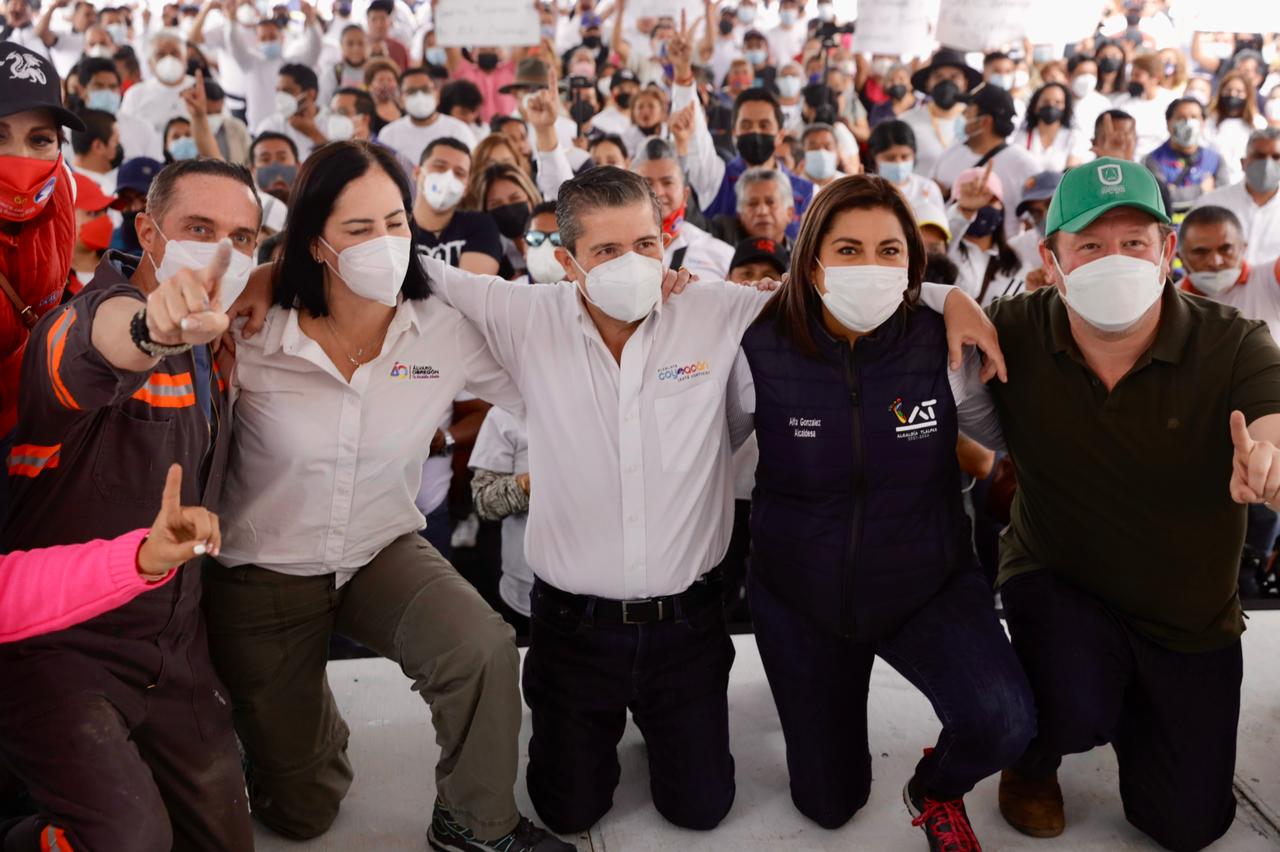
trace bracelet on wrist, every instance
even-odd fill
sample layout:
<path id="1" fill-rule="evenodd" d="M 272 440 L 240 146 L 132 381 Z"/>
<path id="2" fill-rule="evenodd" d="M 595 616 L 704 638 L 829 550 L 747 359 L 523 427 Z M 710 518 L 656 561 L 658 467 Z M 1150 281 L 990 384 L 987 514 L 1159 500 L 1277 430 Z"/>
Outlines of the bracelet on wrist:
<path id="1" fill-rule="evenodd" d="M 150 357 L 164 357 L 183 353 L 191 349 L 191 344 L 168 345 L 155 342 L 151 339 L 146 319 L 146 309 L 145 304 L 133 317 L 130 324 L 131 339 L 135 346 L 142 352 Z"/>

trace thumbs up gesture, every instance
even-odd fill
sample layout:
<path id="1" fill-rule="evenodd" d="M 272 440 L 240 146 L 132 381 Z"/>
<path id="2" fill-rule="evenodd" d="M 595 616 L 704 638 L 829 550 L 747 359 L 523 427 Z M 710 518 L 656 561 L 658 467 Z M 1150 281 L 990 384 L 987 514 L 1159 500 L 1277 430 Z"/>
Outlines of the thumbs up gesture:
<path id="1" fill-rule="evenodd" d="M 160 282 L 147 298 L 147 320 L 149 335 L 156 343 L 173 346 L 182 344 L 199 345 L 206 344 L 220 337 L 228 328 L 229 320 L 221 305 L 221 279 L 228 269 L 232 250 L 229 242 L 222 242 L 208 266 L 198 269 L 182 269 L 168 279 Z M 166 252 L 175 250 L 173 242 L 166 246 Z"/>
<path id="2" fill-rule="evenodd" d="M 1241 504 L 1261 503 L 1275 509 L 1277 502 L 1277 494 L 1280 490 L 1280 451 L 1273 442 L 1254 440 L 1248 430 L 1244 416 L 1239 410 L 1231 412 L 1230 429 L 1234 449 L 1230 493 L 1233 500 Z"/>
<path id="3" fill-rule="evenodd" d="M 169 468 L 162 497 L 160 510 L 150 531 L 139 550 L 137 560 L 140 572 L 146 578 L 157 579 L 194 557 L 206 554 L 215 555 L 219 552 L 221 539 L 218 519 L 216 515 L 200 507 L 182 507 L 181 501 L 182 467 L 175 464 Z"/>

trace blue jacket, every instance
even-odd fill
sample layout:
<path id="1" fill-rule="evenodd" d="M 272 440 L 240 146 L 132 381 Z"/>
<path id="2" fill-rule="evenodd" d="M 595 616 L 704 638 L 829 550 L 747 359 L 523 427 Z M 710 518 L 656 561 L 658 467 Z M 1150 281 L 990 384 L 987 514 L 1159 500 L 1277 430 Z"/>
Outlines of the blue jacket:
<path id="1" fill-rule="evenodd" d="M 720 214 L 736 215 L 737 203 L 735 186 L 738 179 L 749 167 L 741 157 L 736 157 L 726 163 L 725 173 L 718 192 L 713 199 L 698 199 L 704 204 L 703 211 L 708 221 Z M 815 186 L 804 178 L 792 174 L 779 165 L 778 170 L 790 180 L 793 192 L 793 217 L 786 230 L 787 237 L 794 241 L 798 236 L 800 220 L 812 198 Z"/>
<path id="2" fill-rule="evenodd" d="M 956 407 L 948 379 L 945 327 L 941 317 L 926 309 L 901 310 L 854 347 L 831 337 L 816 318 L 810 324 L 820 354 L 816 358 L 800 353 L 771 319 L 750 327 L 743 341 L 757 393 L 755 422 L 760 454 L 751 514 L 752 572 L 776 595 L 830 633 L 870 642 L 891 635 L 932 597 L 955 571 L 976 570 L 968 522 L 963 510 L 956 447 L 958 431 Z"/>

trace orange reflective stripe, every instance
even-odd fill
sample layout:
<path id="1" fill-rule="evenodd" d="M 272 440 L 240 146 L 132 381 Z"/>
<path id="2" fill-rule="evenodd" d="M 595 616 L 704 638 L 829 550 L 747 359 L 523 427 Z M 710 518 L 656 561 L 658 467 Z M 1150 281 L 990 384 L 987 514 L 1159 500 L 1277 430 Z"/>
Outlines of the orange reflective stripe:
<path id="1" fill-rule="evenodd" d="M 13 446 L 7 460 L 7 468 L 10 476 L 19 476 L 34 477 L 39 475 L 42 471 L 58 467 L 60 456 L 61 444 L 49 446 L 24 444 Z"/>
<path id="2" fill-rule="evenodd" d="M 40 845 L 41 852 L 73 852 L 73 848 L 62 829 L 51 825 L 46 825 L 45 829 L 41 832 Z"/>
<path id="3" fill-rule="evenodd" d="M 216 359 L 214 359 L 212 363 L 212 367 L 215 378 L 216 377 L 218 389 L 224 392 L 226 391 L 226 384 Z"/>
<path id="4" fill-rule="evenodd" d="M 46 340 L 46 361 L 52 387 L 56 398 L 65 408 L 76 410 L 81 409 L 61 379 L 60 372 L 61 361 L 65 347 L 66 337 L 77 318 L 75 307 L 68 307 L 50 328 Z"/>
<path id="5" fill-rule="evenodd" d="M 145 402 L 153 407 L 164 408 L 177 408 L 190 407 L 196 405 L 196 396 L 190 373 L 185 372 L 177 374 L 153 373 L 145 386 L 134 393 L 131 398 Z"/>

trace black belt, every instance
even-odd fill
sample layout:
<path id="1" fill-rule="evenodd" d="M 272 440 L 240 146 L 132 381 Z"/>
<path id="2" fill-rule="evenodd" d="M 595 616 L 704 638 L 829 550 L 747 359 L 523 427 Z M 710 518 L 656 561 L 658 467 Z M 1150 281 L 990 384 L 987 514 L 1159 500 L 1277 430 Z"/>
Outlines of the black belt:
<path id="1" fill-rule="evenodd" d="M 678 616 L 699 611 L 706 606 L 722 599 L 722 582 L 719 570 L 712 570 L 683 592 L 673 595 L 635 600 L 617 600 L 570 593 L 556 588 L 540 580 L 535 581 L 535 594 L 543 596 L 555 603 L 584 613 L 589 612 L 593 622 L 635 625 L 656 623 L 673 620 Z"/>

